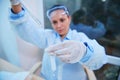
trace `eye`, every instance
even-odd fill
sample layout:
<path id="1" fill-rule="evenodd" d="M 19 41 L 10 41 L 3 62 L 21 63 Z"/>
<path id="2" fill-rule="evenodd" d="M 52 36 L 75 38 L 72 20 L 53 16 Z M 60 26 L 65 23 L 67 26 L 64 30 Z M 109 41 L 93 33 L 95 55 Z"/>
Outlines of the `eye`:
<path id="1" fill-rule="evenodd" d="M 61 17 L 60 22 L 64 22 L 66 20 L 62 18 Z"/>
<path id="2" fill-rule="evenodd" d="M 55 24 L 58 22 L 56 21 L 51 22 L 54 24 Z"/>

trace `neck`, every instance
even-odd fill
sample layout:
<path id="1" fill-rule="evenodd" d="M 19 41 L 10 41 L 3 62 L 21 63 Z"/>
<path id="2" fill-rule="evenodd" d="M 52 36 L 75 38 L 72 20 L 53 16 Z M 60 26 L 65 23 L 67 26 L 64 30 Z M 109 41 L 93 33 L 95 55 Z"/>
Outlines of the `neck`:
<path id="1" fill-rule="evenodd" d="M 65 34 L 61 35 L 60 34 L 61 39 L 64 39 L 65 38 L 69 31 L 69 29 Z"/>
<path id="2" fill-rule="evenodd" d="M 64 39 L 67 34 L 67 33 L 64 35 L 60 35 L 62 41 Z"/>
<path id="3" fill-rule="evenodd" d="M 60 35 L 62 41 L 64 39 L 65 35 Z"/>

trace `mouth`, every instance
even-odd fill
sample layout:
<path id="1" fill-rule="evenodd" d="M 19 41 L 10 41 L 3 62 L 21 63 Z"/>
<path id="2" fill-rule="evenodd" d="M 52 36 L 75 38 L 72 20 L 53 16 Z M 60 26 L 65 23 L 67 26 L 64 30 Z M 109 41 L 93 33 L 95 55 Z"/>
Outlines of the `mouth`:
<path id="1" fill-rule="evenodd" d="M 59 29 L 58 31 L 59 33 L 63 32 L 63 29 Z"/>

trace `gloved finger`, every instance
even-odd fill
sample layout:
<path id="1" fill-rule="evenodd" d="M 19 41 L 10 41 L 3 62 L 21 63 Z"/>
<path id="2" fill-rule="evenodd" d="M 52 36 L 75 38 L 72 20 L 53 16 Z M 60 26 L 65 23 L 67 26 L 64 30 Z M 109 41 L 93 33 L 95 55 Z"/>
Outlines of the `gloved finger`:
<path id="1" fill-rule="evenodd" d="M 48 47 L 48 48 L 45 49 L 46 52 L 50 53 L 60 49 L 61 49 L 65 48 L 62 46 L 62 43 L 60 43 L 53 45 Z"/>
<path id="2" fill-rule="evenodd" d="M 51 52 L 59 50 L 67 47 L 72 46 L 72 45 L 75 41 L 74 42 L 71 40 L 63 42 L 47 47 L 49 48 L 47 48 L 44 50 L 47 52 Z"/>
<path id="3" fill-rule="evenodd" d="M 53 52 L 49 52 L 49 55 L 54 56 L 55 56 L 57 55 Z"/>
<path id="4" fill-rule="evenodd" d="M 70 60 L 68 59 L 61 59 L 61 61 L 66 63 L 70 63 Z"/>
<path id="5" fill-rule="evenodd" d="M 70 55 L 71 51 L 70 52 L 71 48 L 69 47 L 67 48 L 61 49 L 54 52 L 56 56 L 59 56 Z"/>
<path id="6" fill-rule="evenodd" d="M 53 51 L 47 51 L 46 49 L 46 52 L 50 54 L 52 56 L 56 56 L 67 55 L 71 53 L 71 49 L 73 48 L 69 47 L 67 48 L 65 48 Z"/>
<path id="7" fill-rule="evenodd" d="M 63 50 L 63 49 L 52 51 L 51 49 L 51 52 L 48 48 L 44 51 L 46 52 L 52 56 L 56 56 L 59 55 L 57 56 L 64 54 L 66 54 L 64 53 L 68 50 Z"/>
<path id="8" fill-rule="evenodd" d="M 63 62 L 69 63 L 67 62 L 70 61 L 70 55 L 62 55 L 57 57 L 62 61 Z"/>
<path id="9" fill-rule="evenodd" d="M 58 56 L 58 58 L 62 59 L 66 59 L 70 58 L 70 55 L 60 55 L 62 56 Z"/>

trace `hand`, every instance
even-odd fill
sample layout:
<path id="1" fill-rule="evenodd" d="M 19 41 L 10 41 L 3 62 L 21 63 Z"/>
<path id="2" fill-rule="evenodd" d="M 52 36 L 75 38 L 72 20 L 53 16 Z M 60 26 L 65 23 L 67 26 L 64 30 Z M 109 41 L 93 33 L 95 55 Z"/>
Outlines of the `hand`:
<path id="1" fill-rule="evenodd" d="M 80 61 L 78 60 L 81 60 L 84 55 L 86 51 L 86 47 L 82 42 L 72 41 L 74 40 L 69 40 L 67 41 L 53 45 L 47 48 L 45 51 L 51 55 L 56 56 L 62 60 L 63 62 L 70 63 L 75 63 Z"/>
<path id="2" fill-rule="evenodd" d="M 16 5 L 20 4 L 20 0 L 10 0 L 11 4 L 12 5 Z"/>

